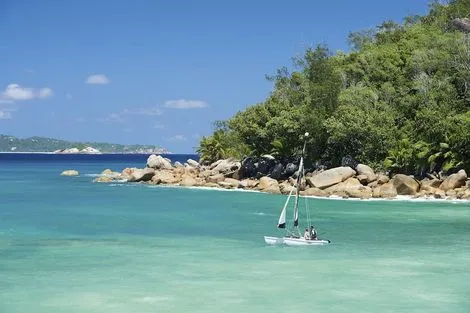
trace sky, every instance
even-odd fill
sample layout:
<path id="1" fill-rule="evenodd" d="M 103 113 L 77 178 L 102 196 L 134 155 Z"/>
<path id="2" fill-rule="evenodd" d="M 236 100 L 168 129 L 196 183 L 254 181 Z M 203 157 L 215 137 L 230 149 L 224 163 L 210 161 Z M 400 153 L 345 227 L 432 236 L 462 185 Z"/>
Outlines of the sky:
<path id="1" fill-rule="evenodd" d="M 309 46 L 326 43 L 332 51 L 348 51 L 347 35 L 351 32 L 374 27 L 386 20 L 401 22 L 406 15 L 427 13 L 429 0 L 336 0 L 324 1 L 302 0 L 245 0 L 231 1 L 211 0 L 187 1 L 136 0 L 132 1 L 110 0 L 57 1 L 53 0 L 0 0 L 0 133 L 19 137 L 42 136 L 75 141 L 91 141 L 162 146 L 175 153 L 192 153 L 202 136 L 211 135 L 213 121 L 228 119 L 237 112 L 266 98 L 274 86 L 264 78 L 283 66 L 292 67 L 292 57 L 299 55 Z"/>

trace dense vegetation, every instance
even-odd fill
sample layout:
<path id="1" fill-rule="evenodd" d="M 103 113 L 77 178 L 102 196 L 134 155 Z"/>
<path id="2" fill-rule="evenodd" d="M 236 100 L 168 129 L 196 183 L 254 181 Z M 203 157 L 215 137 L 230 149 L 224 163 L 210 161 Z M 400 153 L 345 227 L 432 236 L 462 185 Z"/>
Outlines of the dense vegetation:
<path id="1" fill-rule="evenodd" d="M 465 18 L 470 16 L 470 0 L 452 0 L 447 4 L 431 2 L 428 15 L 406 17 L 402 25 L 389 20 L 374 29 L 351 33 L 348 38 L 351 46 L 350 53 L 339 52 L 333 53 L 325 46 L 321 45 L 306 50 L 302 57 L 294 59 L 294 69 L 280 68 L 270 79 L 274 84 L 273 90 L 264 102 L 253 105 L 226 121 L 216 123 L 213 135 L 202 138 L 198 151 L 203 160 L 210 161 L 229 156 L 242 157 L 248 155 L 275 154 L 282 157 L 295 154 L 301 146 L 302 134 L 306 131 L 310 132 L 308 147 L 309 160 L 322 162 L 330 166 L 337 166 L 345 155 L 378 169 L 415 174 L 442 170 L 447 171 L 463 168 L 470 169 L 470 36 L 455 25 L 454 18 Z"/>
<path id="2" fill-rule="evenodd" d="M 164 153 L 168 151 L 160 147 L 144 145 L 126 145 L 106 143 L 87 142 L 81 143 L 43 137 L 33 137 L 22 139 L 11 136 L 4 135 L 0 135 L 0 152 L 53 152 L 57 150 L 61 150 L 71 148 L 77 148 L 80 150 L 90 146 L 99 150 L 104 153 L 149 153 L 153 152 Z"/>

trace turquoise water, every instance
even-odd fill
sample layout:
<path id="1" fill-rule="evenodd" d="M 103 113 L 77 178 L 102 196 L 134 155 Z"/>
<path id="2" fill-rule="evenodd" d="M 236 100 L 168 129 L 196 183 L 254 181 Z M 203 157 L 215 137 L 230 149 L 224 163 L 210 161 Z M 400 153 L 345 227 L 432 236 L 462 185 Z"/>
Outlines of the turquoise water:
<path id="1" fill-rule="evenodd" d="M 120 162 L 23 162 L 0 161 L 0 312 L 68 313 L 77 312 L 301 312 L 470 312 L 470 204 L 390 201 L 354 201 L 309 199 L 320 236 L 332 240 L 332 245 L 319 247 L 266 247 L 263 235 L 280 235 L 275 227 L 284 196 L 264 194 L 119 184 L 94 184 L 90 175 L 106 168 L 120 170 L 126 166 L 139 165 Z M 59 172 L 70 168 L 81 171 L 80 177 L 60 177 Z"/>

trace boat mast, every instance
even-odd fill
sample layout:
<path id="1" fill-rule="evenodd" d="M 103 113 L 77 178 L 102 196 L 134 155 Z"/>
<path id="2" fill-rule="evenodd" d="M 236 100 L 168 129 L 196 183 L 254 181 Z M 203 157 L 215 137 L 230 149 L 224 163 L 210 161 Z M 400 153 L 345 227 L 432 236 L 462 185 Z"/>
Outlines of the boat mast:
<path id="1" fill-rule="evenodd" d="M 307 137 L 310 135 L 307 131 L 304 136 L 304 143 L 301 156 L 299 165 L 298 174 L 296 185 L 296 194 L 294 210 L 294 216 L 293 220 L 294 222 L 294 226 L 297 230 L 298 233 L 298 216 L 299 218 L 298 209 L 298 205 L 300 190 L 303 175 L 304 157 L 306 147 Z"/>

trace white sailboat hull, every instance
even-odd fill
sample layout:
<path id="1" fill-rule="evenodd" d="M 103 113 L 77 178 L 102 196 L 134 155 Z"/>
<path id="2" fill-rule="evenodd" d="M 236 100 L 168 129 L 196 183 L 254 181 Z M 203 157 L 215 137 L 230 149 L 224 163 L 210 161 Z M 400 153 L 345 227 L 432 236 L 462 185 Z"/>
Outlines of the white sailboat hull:
<path id="1" fill-rule="evenodd" d="M 312 246 L 325 245 L 330 243 L 330 241 L 328 240 L 307 240 L 303 238 L 283 237 L 278 237 L 264 236 L 265 242 L 270 245 L 277 245 L 298 246 Z"/>

